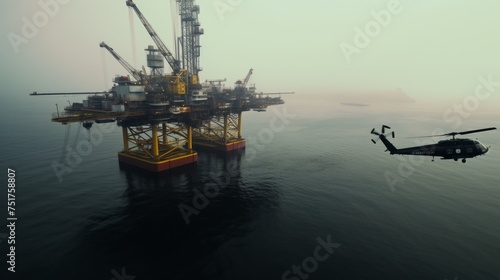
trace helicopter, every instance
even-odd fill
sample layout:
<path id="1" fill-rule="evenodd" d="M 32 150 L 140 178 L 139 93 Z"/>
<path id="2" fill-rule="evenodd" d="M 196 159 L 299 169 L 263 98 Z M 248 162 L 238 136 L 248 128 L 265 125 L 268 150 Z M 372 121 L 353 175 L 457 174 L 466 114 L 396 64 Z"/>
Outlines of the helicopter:
<path id="1" fill-rule="evenodd" d="M 462 158 L 462 162 L 465 163 L 467 158 L 473 158 L 477 156 L 482 155 L 489 151 L 489 147 L 476 140 L 455 138 L 456 135 L 463 135 L 487 131 L 493 130 L 497 127 L 492 127 L 474 130 L 459 132 L 453 132 L 439 135 L 429 136 L 420 136 L 423 137 L 449 136 L 453 139 L 440 140 L 438 143 L 399 149 L 394 146 L 386 137 L 390 135 L 395 139 L 395 131 L 385 134 L 385 129 L 392 129 L 388 126 L 384 125 L 382 127 L 381 134 L 372 129 L 371 134 L 377 135 L 379 139 L 383 142 L 390 154 L 432 156 L 432 162 L 435 156 L 440 157 L 444 160 L 451 159 L 457 161 Z M 376 140 L 371 139 L 372 143 L 376 144 Z"/>

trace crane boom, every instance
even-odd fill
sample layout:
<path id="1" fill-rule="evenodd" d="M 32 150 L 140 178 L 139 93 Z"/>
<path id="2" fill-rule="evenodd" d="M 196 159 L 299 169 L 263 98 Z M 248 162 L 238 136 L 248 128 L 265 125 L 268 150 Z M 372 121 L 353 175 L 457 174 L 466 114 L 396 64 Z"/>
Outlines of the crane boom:
<path id="1" fill-rule="evenodd" d="M 137 70 L 120 56 L 108 45 L 104 42 L 100 42 L 100 47 L 107 49 L 111 54 L 137 81 L 141 81 L 142 77 L 142 73 L 141 72 Z"/>
<path id="2" fill-rule="evenodd" d="M 127 0 L 126 5 L 134 10 L 146 29 L 158 48 L 162 55 L 163 55 L 174 72 L 174 73 L 178 73 L 181 69 L 179 61 L 176 59 L 161 40 L 151 25 L 140 11 L 136 5 L 132 0 Z"/>
<path id="3" fill-rule="evenodd" d="M 250 78 L 253 73 L 253 69 L 250 69 L 241 86 L 244 88 L 244 86 L 245 88 L 248 82 L 249 82 Z"/>

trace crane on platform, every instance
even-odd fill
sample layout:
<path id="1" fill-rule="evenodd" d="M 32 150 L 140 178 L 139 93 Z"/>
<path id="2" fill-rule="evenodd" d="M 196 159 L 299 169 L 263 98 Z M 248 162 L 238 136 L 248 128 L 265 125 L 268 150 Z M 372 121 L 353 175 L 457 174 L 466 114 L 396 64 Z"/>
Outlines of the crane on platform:
<path id="1" fill-rule="evenodd" d="M 247 83 L 249 82 L 250 78 L 253 73 L 253 69 L 250 69 L 242 84 L 242 87 L 246 87 Z"/>
<path id="2" fill-rule="evenodd" d="M 243 81 L 239 80 L 236 83 L 237 86 L 242 88 L 246 88 L 246 86 L 248 83 L 250 79 L 252 74 L 253 74 L 253 69 L 251 68 L 247 74 Z"/>
<path id="3" fill-rule="evenodd" d="M 176 59 L 163 42 L 160 38 L 155 31 L 152 26 L 141 12 L 135 3 L 131 0 L 127 0 L 126 5 L 134 10 L 142 23 L 153 40 L 158 48 L 160 52 L 164 57 L 172 69 L 175 75 L 181 71 L 180 61 Z"/>
<path id="4" fill-rule="evenodd" d="M 137 70 L 119 55 L 115 52 L 113 48 L 112 48 L 104 42 L 100 42 L 100 47 L 107 49 L 116 60 L 132 75 L 132 77 L 138 81 L 142 81 L 143 79 L 143 75 L 146 73 L 141 73 L 141 72 Z"/>

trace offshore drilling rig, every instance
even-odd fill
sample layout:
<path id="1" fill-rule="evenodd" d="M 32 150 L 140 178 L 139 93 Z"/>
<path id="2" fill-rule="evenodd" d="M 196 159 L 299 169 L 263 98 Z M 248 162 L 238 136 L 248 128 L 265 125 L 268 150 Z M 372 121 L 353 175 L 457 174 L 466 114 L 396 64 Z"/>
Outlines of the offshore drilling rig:
<path id="1" fill-rule="evenodd" d="M 249 71 L 245 78 L 236 82 L 234 88 L 224 88 L 225 79 L 200 82 L 200 37 L 204 32 L 198 20 L 200 9 L 194 0 L 176 0 L 181 22 L 181 36 L 177 39 L 178 50 L 175 56 L 165 45 L 146 18 L 132 0 L 127 0 L 126 5 L 133 10 L 157 46 L 149 46 L 145 49 L 149 74 L 144 67 L 138 71 L 103 41 L 99 46 L 105 49 L 129 72 L 128 76 L 115 76 L 113 88 L 106 92 L 95 92 L 80 103 L 74 103 L 65 109 L 64 113 L 53 115 L 52 121 L 64 124 L 78 122 L 82 122 L 84 127 L 90 129 L 93 123 L 115 122 L 122 127 L 123 141 L 123 150 L 118 153 L 119 162 L 152 171 L 158 172 L 197 162 L 197 153 L 194 148 L 206 148 L 227 152 L 245 148 L 245 141 L 242 137 L 242 112 L 251 110 L 262 111 L 271 105 L 284 104 L 280 94 L 290 94 L 290 92 L 278 93 L 255 93 L 255 86 L 246 87 L 254 69 Z M 164 74 L 164 60 L 173 71 L 169 74 Z M 69 93 L 40 93 L 34 92 L 30 95 L 52 95 Z M 278 97 L 268 97 L 272 94 L 278 94 Z"/>

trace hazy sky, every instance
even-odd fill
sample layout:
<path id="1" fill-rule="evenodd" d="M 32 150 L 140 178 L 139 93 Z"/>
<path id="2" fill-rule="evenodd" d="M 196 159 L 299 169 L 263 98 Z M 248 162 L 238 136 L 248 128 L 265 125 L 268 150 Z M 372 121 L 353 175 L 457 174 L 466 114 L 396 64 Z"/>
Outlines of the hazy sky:
<path id="1" fill-rule="evenodd" d="M 204 0 L 198 2 L 201 8 L 200 21 L 206 33 L 202 36 L 201 79 L 227 78 L 231 83 L 244 77 L 250 68 L 255 68 L 251 83 L 256 83 L 258 89 L 266 92 L 292 91 L 305 96 L 316 93 L 345 95 L 349 93 L 365 96 L 385 98 L 383 92 L 402 92 L 418 102 L 435 100 L 440 102 L 459 103 L 474 95 L 476 89 L 481 86 L 480 77 L 500 83 L 500 0 L 471 1 L 447 0 L 342 0 Z M 128 74 L 109 54 L 99 47 L 100 41 L 105 41 L 130 63 L 134 64 L 131 39 L 129 12 L 124 0 L 97 1 L 55 0 L 26 1 L 6 0 L 0 13 L 1 55 L 2 74 L 0 78 L 2 94 L 19 94 L 34 91 L 69 91 L 108 90 L 114 74 Z M 169 0 L 134 0 L 168 46 L 172 48 L 172 23 Z M 133 14 L 136 38 L 136 68 L 146 65 L 144 48 L 153 43 L 135 14 Z M 481 103 L 494 108 L 500 107 L 500 84 L 489 91 L 483 86 Z M 37 23 L 40 27 L 35 30 L 26 26 Z M 42 7 L 44 3 L 50 3 L 48 11 Z"/>

